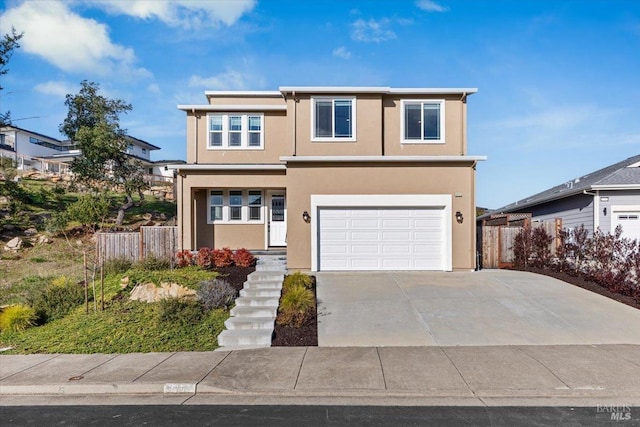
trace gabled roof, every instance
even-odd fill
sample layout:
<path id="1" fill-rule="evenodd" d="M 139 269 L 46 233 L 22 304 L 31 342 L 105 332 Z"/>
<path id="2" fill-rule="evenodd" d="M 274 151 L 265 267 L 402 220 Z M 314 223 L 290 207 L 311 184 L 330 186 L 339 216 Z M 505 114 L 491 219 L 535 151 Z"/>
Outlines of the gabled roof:
<path id="1" fill-rule="evenodd" d="M 10 125 L 0 128 L 0 130 L 1 130 L 5 131 L 11 129 L 22 132 L 34 135 L 51 140 L 61 143 L 65 142 L 64 141 L 60 141 L 59 139 L 33 131 L 18 127 L 14 125 Z"/>
<path id="2" fill-rule="evenodd" d="M 150 150 L 157 150 L 161 149 L 160 147 L 156 146 L 138 138 L 133 137 L 127 134 L 126 138 L 135 141 L 137 145 L 142 146 L 140 147 L 146 148 Z"/>
<path id="3" fill-rule="evenodd" d="M 511 212 L 532 206 L 567 197 L 581 193 L 586 190 L 595 190 L 618 189 L 636 188 L 640 189 L 640 154 L 622 161 L 585 175 L 556 186 L 544 191 L 487 213 L 482 216 L 483 217 L 493 214 Z"/>

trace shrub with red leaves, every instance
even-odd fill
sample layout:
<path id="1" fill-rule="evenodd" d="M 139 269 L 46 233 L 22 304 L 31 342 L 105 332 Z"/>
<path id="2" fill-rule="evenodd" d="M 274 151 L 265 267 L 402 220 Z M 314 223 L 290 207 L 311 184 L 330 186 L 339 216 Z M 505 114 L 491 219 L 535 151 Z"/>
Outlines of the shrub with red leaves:
<path id="1" fill-rule="evenodd" d="M 255 264 L 255 257 L 248 250 L 244 248 L 239 248 L 241 249 L 237 249 L 233 255 L 233 262 L 239 267 L 249 267 Z"/>
<path id="2" fill-rule="evenodd" d="M 213 266 L 212 261 L 213 261 L 212 256 L 213 251 L 210 248 L 204 247 L 198 250 L 196 257 L 196 261 L 197 265 L 204 269 L 208 269 Z"/>
<path id="3" fill-rule="evenodd" d="M 233 265 L 234 260 L 233 259 L 233 252 L 230 248 L 226 247 L 221 249 L 213 249 L 212 254 L 213 265 L 216 267 L 225 267 Z"/>
<path id="4" fill-rule="evenodd" d="M 182 251 L 178 251 L 175 256 L 176 266 L 176 267 L 181 268 L 189 266 L 193 264 L 193 255 L 191 251 L 189 250 L 184 250 Z"/>

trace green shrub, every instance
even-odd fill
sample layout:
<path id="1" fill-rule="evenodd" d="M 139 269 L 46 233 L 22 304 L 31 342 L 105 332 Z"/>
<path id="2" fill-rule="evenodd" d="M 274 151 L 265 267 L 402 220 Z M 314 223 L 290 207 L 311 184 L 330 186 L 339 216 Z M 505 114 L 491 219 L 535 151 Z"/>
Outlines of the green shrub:
<path id="1" fill-rule="evenodd" d="M 201 304 L 197 301 L 190 299 L 167 298 L 160 301 L 159 305 L 158 324 L 171 324 L 183 326 L 196 324 L 202 320 L 203 316 L 203 310 Z"/>
<path id="2" fill-rule="evenodd" d="M 22 331 L 34 325 L 37 317 L 34 309 L 28 306 L 22 305 L 13 305 L 15 306 L 6 307 L 0 314 L 0 330 Z"/>
<path id="3" fill-rule="evenodd" d="M 107 260 L 104 264 L 104 275 L 117 274 L 121 274 L 127 271 L 132 268 L 133 263 L 129 259 L 122 257 L 118 258 L 114 258 Z"/>
<path id="4" fill-rule="evenodd" d="M 70 312 L 71 310 L 84 302 L 84 290 L 83 286 L 77 284 L 65 276 L 60 276 L 47 285 L 39 292 L 37 292 L 27 298 L 29 303 L 33 308 L 40 322 L 45 323 L 49 321 L 61 318 Z"/>
<path id="5" fill-rule="evenodd" d="M 43 257 L 36 257 L 38 256 L 30 258 L 30 261 L 36 263 L 44 263 L 49 261 L 45 258 Z"/>
<path id="6" fill-rule="evenodd" d="M 283 288 L 286 290 L 296 286 L 301 286 L 307 289 L 311 289 L 312 283 L 312 278 L 304 273 L 299 272 L 295 272 L 285 277 L 284 283 L 283 284 Z"/>
<path id="7" fill-rule="evenodd" d="M 202 281 L 197 292 L 197 298 L 201 303 L 206 312 L 213 309 L 227 307 L 234 303 L 237 294 L 235 289 L 226 281 L 217 278 L 213 280 Z"/>
<path id="8" fill-rule="evenodd" d="M 303 325 L 310 316 L 312 311 L 315 307 L 315 298 L 312 291 L 300 285 L 295 285 L 286 290 L 280 300 L 279 313 L 277 319 L 278 325 L 284 325 L 298 328 Z"/>
<path id="9" fill-rule="evenodd" d="M 163 258 L 150 255 L 136 263 L 136 267 L 142 270 L 147 271 L 152 271 L 165 270 L 171 268 L 171 261 L 167 258 Z"/>

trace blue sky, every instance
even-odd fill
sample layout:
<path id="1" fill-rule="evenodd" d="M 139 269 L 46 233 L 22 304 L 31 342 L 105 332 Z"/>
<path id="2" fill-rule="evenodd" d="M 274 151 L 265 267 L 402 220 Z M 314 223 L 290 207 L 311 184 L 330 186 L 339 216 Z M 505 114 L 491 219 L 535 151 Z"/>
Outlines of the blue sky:
<path id="1" fill-rule="evenodd" d="M 185 118 L 177 104 L 205 103 L 204 90 L 274 90 L 283 85 L 351 85 L 408 87 L 477 87 L 480 91 L 468 99 L 469 154 L 489 156 L 478 167 L 477 205 L 496 208 L 639 153 L 640 149 L 640 0 L 578 1 L 458 1 L 454 0 L 368 1 L 294 1 L 282 0 L 188 1 L 113 0 L 1 1 L 0 33 L 7 33 L 12 25 L 25 33 L 21 47 L 11 59 L 8 75 L 3 76 L 0 111 L 11 110 L 15 125 L 59 138 L 58 127 L 66 115 L 64 94 L 77 92 L 83 79 L 99 83 L 104 95 L 130 102 L 134 109 L 120 121 L 130 134 L 161 147 L 153 159 L 184 159 L 186 154 Z"/>

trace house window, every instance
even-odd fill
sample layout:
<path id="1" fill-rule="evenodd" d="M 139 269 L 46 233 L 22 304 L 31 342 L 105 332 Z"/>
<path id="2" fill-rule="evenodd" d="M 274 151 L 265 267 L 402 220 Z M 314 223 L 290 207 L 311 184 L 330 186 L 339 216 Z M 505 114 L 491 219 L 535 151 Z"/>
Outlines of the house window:
<path id="1" fill-rule="evenodd" d="M 210 221 L 223 221 L 223 211 L 224 201 L 223 192 L 218 190 L 210 191 Z"/>
<path id="2" fill-rule="evenodd" d="M 216 114 L 208 114 L 209 126 L 209 132 L 208 149 L 262 149 L 264 144 L 263 114 Z"/>
<path id="3" fill-rule="evenodd" d="M 148 168 L 148 174 L 152 175 L 153 173 L 153 168 Z"/>
<path id="4" fill-rule="evenodd" d="M 143 151 L 141 152 L 146 154 L 147 150 L 146 148 L 145 148 L 140 149 Z"/>
<path id="5" fill-rule="evenodd" d="M 444 100 L 413 100 L 409 101 L 402 101 L 402 139 L 403 143 L 444 143 Z"/>
<path id="6" fill-rule="evenodd" d="M 257 221 L 261 220 L 262 202 L 262 192 L 258 190 L 250 190 L 248 193 L 249 218 L 249 220 L 253 221 Z"/>
<path id="7" fill-rule="evenodd" d="M 334 99 L 332 98 L 314 98 L 312 101 L 312 140 L 319 141 L 332 141 L 336 140 L 349 141 L 355 141 L 355 98 Z"/>
<path id="8" fill-rule="evenodd" d="M 224 223 L 233 222 L 263 222 L 263 194 L 261 190 L 211 190 L 209 194 L 209 222 L 220 222 Z"/>

